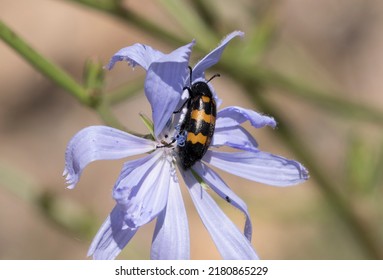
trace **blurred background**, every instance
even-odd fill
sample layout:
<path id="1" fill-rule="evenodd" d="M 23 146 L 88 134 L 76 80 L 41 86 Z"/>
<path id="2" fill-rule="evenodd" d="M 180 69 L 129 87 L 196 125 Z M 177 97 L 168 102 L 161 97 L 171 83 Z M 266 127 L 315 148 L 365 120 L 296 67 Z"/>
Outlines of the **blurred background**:
<path id="1" fill-rule="evenodd" d="M 254 228 L 252 243 L 262 259 L 383 259 L 383 208 L 382 204 L 383 132 L 383 51 L 383 1 L 374 0 L 297 0 L 275 1 L 265 0 L 157 1 L 81 0 L 0 0 L 0 19 L 36 50 L 70 74 L 80 84 L 84 79 L 84 63 L 89 60 L 105 65 L 118 49 L 138 42 L 147 44 L 164 52 L 169 52 L 195 38 L 197 42 L 192 55 L 193 64 L 214 48 L 225 35 L 235 30 L 242 30 L 247 35 L 241 40 L 236 38 L 227 47 L 220 63 L 210 69 L 210 74 L 221 73 L 221 78 L 213 80 L 213 85 L 223 101 L 222 107 L 237 105 L 274 116 L 279 124 L 277 129 L 265 128 L 257 130 L 246 126 L 256 138 L 262 150 L 298 160 L 309 169 L 311 177 L 306 183 L 287 188 L 269 187 L 222 173 L 222 177 L 248 205 Z M 113 116 L 123 125 L 136 132 L 147 133 L 137 113 L 144 112 L 150 116 L 150 108 L 143 93 L 144 71 L 138 67 L 133 71 L 126 63 L 120 63 L 111 71 L 105 72 L 101 91 L 109 112 L 83 105 L 66 91 L 36 70 L 4 42 L 0 40 L 0 259 L 85 259 L 91 240 L 114 205 L 111 192 L 124 160 L 96 162 L 86 168 L 75 190 L 67 190 L 63 176 L 65 146 L 75 133 L 86 126 L 108 123 L 113 125 Z M 192 259 L 220 259 L 219 254 L 200 220 L 188 195 L 183 188 L 189 221 Z M 154 226 L 152 222 L 140 230 L 118 258 L 123 259 L 148 259 Z M 225 202 L 216 200 L 238 227 L 243 227 L 244 216 Z"/>

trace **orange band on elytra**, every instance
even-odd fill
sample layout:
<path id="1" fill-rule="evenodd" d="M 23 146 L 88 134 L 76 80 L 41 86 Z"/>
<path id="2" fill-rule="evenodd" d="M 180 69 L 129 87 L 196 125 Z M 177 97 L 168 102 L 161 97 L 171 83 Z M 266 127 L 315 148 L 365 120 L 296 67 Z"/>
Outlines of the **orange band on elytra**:
<path id="1" fill-rule="evenodd" d="M 215 117 L 211 115 L 207 114 L 206 114 L 204 110 L 193 110 L 191 114 L 191 119 L 193 119 L 197 121 L 202 119 L 203 120 L 207 123 L 211 123 L 215 121 Z"/>
<path id="2" fill-rule="evenodd" d="M 193 144 L 200 143 L 204 145 L 205 144 L 207 140 L 207 136 L 205 136 L 201 133 L 199 133 L 196 135 L 193 133 L 189 132 L 187 135 L 187 141 L 193 142 L 191 143 Z"/>

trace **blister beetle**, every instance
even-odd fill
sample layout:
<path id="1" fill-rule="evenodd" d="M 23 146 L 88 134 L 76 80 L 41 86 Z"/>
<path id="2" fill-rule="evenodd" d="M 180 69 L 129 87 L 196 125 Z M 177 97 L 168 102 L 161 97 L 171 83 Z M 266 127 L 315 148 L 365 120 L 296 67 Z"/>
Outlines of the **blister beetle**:
<path id="1" fill-rule="evenodd" d="M 181 164 L 184 169 L 187 169 L 194 165 L 196 161 L 202 159 L 210 145 L 215 130 L 216 112 L 216 103 L 212 93 L 207 83 L 211 81 L 214 78 L 221 75 L 216 74 L 210 78 L 207 82 L 201 81 L 191 84 L 192 78 L 192 70 L 189 66 L 190 74 L 190 87 L 184 87 L 184 90 L 188 90 L 189 97 L 179 110 L 173 113 L 179 113 L 185 105 L 187 109 L 179 130 L 181 134 L 185 135 L 184 144 L 178 146 L 178 152 Z"/>

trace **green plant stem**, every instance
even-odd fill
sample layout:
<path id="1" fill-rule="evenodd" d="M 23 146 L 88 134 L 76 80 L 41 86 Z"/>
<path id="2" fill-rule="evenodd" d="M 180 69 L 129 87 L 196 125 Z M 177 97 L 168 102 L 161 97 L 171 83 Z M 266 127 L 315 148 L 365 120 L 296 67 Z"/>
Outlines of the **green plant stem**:
<path id="1" fill-rule="evenodd" d="M 8 27 L 0 21 L 0 37 L 11 47 L 16 51 L 36 69 L 72 95 L 84 105 L 96 110 L 103 121 L 110 126 L 127 131 L 125 127 L 118 121 L 112 113 L 109 107 L 109 103 L 104 101 L 103 95 L 101 89 L 91 88 L 87 89 L 78 83 L 62 69 L 51 62 L 29 46 L 25 41 L 18 36 Z"/>
<path id="2" fill-rule="evenodd" d="M 100 103 L 95 109 L 104 123 L 108 126 L 110 126 L 116 128 L 120 130 L 126 131 L 128 132 L 125 126 L 122 125 L 115 117 L 111 111 L 110 108 L 109 104 L 108 104 L 105 102 L 100 102 Z"/>
<path id="3" fill-rule="evenodd" d="M 161 28 L 158 24 L 154 23 L 135 13 L 123 7 L 120 2 L 107 1 L 99 2 L 101 1 L 85 0 L 63 0 L 77 3 L 99 11 L 105 13 L 109 14 L 120 19 L 124 22 L 130 25 L 151 35 L 151 36 L 169 44 L 178 47 L 190 43 L 191 40 L 188 38 L 181 38 L 178 36 Z M 198 45 L 193 46 L 194 51 L 205 52 L 205 49 Z"/>
<path id="4" fill-rule="evenodd" d="M 111 15 L 121 19 L 125 22 L 144 30 L 150 30 L 150 34 L 156 38 L 173 45 L 183 45 L 189 42 L 180 38 L 165 30 L 158 25 L 149 21 L 135 13 L 127 9 L 122 6 L 120 1 L 105 1 L 83 0 L 63 0 L 77 3 Z"/>
<path id="5" fill-rule="evenodd" d="M 140 137 L 144 137 L 144 135 L 142 134 L 137 133 L 128 129 L 116 118 L 111 109 L 111 107 L 110 100 L 104 97 L 98 104 L 94 109 L 95 109 L 102 120 L 107 126 L 110 126 L 129 133 L 136 136 Z"/>
<path id="6" fill-rule="evenodd" d="M 252 69 L 255 76 L 262 85 L 283 89 L 283 94 L 287 94 L 291 96 L 308 102 L 316 106 L 319 106 L 333 114 L 341 115 L 349 119 L 362 120 L 373 122 L 379 125 L 383 125 L 383 112 L 380 111 L 369 106 L 350 101 L 343 98 L 344 94 L 338 93 L 325 93 L 319 90 L 313 88 L 307 85 L 273 71 L 264 69 Z M 250 75 L 246 79 L 252 79 Z"/>
<path id="7" fill-rule="evenodd" d="M 17 52 L 35 68 L 40 72 L 49 78 L 62 88 L 66 90 L 75 97 L 82 103 L 89 106 L 94 106 L 94 99 L 88 95 L 86 90 L 62 69 L 51 62 L 29 46 L 26 42 L 17 35 L 4 23 L 0 20 L 0 38 L 12 48 Z"/>

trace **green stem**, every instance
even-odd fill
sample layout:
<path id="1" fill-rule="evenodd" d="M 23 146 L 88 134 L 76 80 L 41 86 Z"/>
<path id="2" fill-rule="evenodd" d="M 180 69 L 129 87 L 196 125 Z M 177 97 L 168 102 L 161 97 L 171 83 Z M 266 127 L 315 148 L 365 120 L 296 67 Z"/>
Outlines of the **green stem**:
<path id="1" fill-rule="evenodd" d="M 126 128 L 115 116 L 111 110 L 111 108 L 110 104 L 108 100 L 104 98 L 104 99 L 100 101 L 96 107 L 93 109 L 95 109 L 102 120 L 107 126 L 110 126 L 129 133 L 136 136 L 140 137 L 144 137 L 144 135 L 137 133 Z"/>
<path id="2" fill-rule="evenodd" d="M 58 85 L 69 92 L 75 97 L 82 103 L 92 107 L 94 104 L 94 99 L 88 95 L 86 90 L 62 69 L 51 62 L 29 46 L 26 42 L 17 35 L 4 23 L 0 20 L 0 38 L 12 48 L 17 52 L 35 68 L 40 72 L 52 80 Z"/>
<path id="3" fill-rule="evenodd" d="M 105 1 L 83 0 L 64 0 L 78 3 L 86 6 L 122 19 L 123 21 L 146 31 L 151 35 L 163 41 L 173 45 L 178 45 L 178 46 L 190 43 L 176 36 L 160 27 L 159 25 L 151 22 L 131 11 L 124 8 L 120 1 Z"/>
<path id="4" fill-rule="evenodd" d="M 383 112 L 366 105 L 360 104 L 344 99 L 341 93 L 336 93 L 329 94 L 313 88 L 307 85 L 273 71 L 262 69 L 255 70 L 257 79 L 264 85 L 284 89 L 283 93 L 306 101 L 316 106 L 318 106 L 329 111 L 329 112 L 333 113 L 357 120 L 364 120 L 373 122 L 379 125 L 383 125 Z"/>
<path id="5" fill-rule="evenodd" d="M 14 49 L 26 60 L 41 73 L 52 80 L 75 97 L 83 104 L 91 108 L 94 108 L 98 113 L 103 121 L 110 126 L 127 131 L 125 127 L 118 121 L 110 110 L 109 103 L 104 101 L 101 89 L 93 88 L 94 85 L 90 85 L 89 89 L 87 89 L 78 83 L 62 69 L 51 62 L 34 50 L 23 40 L 18 36 L 9 28 L 5 24 L 0 21 L 0 37 Z"/>
<path id="6" fill-rule="evenodd" d="M 366 105 L 343 99 L 344 94 L 335 92 L 331 93 L 325 93 L 324 91 L 316 89 L 306 84 L 293 79 L 271 70 L 258 66 L 254 66 L 238 64 L 236 60 L 231 57 L 223 57 L 220 62 L 216 67 L 221 71 L 225 72 L 239 81 L 249 84 L 249 83 L 254 87 L 251 94 L 254 94 L 258 89 L 263 87 L 278 88 L 283 90 L 283 94 L 289 95 L 295 98 L 306 101 L 311 104 L 319 107 L 333 114 L 340 116 L 347 117 L 348 120 L 353 119 L 359 121 L 369 121 L 379 125 L 383 125 L 383 112 Z"/>
<path id="7" fill-rule="evenodd" d="M 105 124 L 105 125 L 110 126 L 116 128 L 120 130 L 127 131 L 126 127 L 121 124 L 111 111 L 110 108 L 110 107 L 106 102 L 102 101 L 101 101 L 97 107 L 95 107 L 95 109 L 102 120 Z"/>

